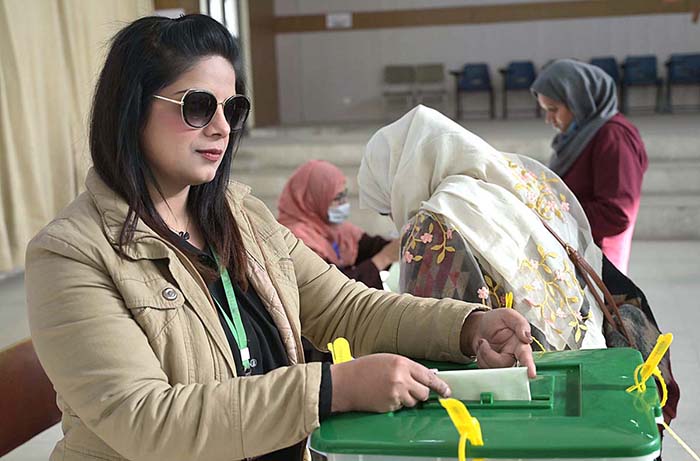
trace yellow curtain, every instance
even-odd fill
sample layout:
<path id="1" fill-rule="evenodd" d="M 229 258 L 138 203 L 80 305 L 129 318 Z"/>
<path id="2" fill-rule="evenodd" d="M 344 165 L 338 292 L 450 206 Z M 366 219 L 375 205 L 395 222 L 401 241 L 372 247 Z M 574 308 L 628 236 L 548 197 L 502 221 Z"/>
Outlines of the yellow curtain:
<path id="1" fill-rule="evenodd" d="M 0 0 L 0 220 L 0 273 L 23 268 L 25 247 L 30 238 L 75 197 L 81 188 L 89 160 L 87 145 L 87 125 L 94 84 L 112 35 L 127 23 L 139 17 L 153 12 L 153 0 L 45 0 L 28 2 L 24 0 Z"/>

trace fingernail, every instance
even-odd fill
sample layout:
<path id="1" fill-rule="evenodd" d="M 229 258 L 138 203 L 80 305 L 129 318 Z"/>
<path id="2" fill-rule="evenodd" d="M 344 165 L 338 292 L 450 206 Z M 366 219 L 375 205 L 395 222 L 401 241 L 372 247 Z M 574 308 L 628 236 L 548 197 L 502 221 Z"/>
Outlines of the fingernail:
<path id="1" fill-rule="evenodd" d="M 526 338 L 527 338 L 529 342 L 532 342 L 533 339 L 530 331 L 524 331 L 524 334 Z"/>

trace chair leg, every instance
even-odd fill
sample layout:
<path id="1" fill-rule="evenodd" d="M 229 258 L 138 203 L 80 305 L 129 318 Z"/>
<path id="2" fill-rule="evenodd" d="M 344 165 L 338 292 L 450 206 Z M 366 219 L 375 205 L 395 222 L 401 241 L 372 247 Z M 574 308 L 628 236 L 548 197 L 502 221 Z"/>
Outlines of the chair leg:
<path id="1" fill-rule="evenodd" d="M 495 113 L 495 108 L 494 106 L 495 102 L 494 91 L 492 87 L 489 91 L 489 99 L 490 115 L 490 119 L 494 120 L 496 116 Z"/>
<path id="2" fill-rule="evenodd" d="M 502 117 L 503 119 L 507 119 L 508 117 L 507 102 L 507 91 L 504 87 L 502 98 Z"/>
<path id="3" fill-rule="evenodd" d="M 656 98 L 655 109 L 655 113 L 660 113 L 663 111 L 662 92 L 662 84 L 661 82 L 657 82 L 656 87 Z"/>
<path id="4" fill-rule="evenodd" d="M 668 80 L 666 86 L 666 110 L 669 114 L 673 112 L 672 96 L 672 91 L 671 84 L 670 80 Z"/>
<path id="5" fill-rule="evenodd" d="M 623 114 L 627 114 L 627 103 L 626 99 L 627 93 L 626 88 L 624 84 L 621 84 L 620 89 L 620 110 Z"/>

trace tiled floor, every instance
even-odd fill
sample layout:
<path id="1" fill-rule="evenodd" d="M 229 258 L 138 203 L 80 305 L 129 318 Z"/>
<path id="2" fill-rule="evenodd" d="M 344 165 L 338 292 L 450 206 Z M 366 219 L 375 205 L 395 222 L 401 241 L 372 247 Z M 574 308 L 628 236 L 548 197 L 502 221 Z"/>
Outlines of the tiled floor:
<path id="1" fill-rule="evenodd" d="M 642 241 L 634 243 L 630 271 L 632 278 L 647 294 L 662 330 L 674 333 L 675 339 L 672 347 L 674 372 L 682 393 L 677 420 L 672 423 L 677 432 L 696 450 L 700 449 L 700 395 L 697 391 L 697 382 L 700 377 L 700 349 L 696 342 L 700 320 L 700 306 L 697 298 L 700 287 L 700 242 L 652 242 Z M 24 291 L 21 275 L 0 281 L 0 348 L 27 336 L 28 330 L 25 316 Z M 60 426 L 55 426 L 18 449 L 3 457 L 1 461 L 23 461 L 46 460 L 53 445 L 60 436 Z M 692 459 L 668 436 L 664 448 L 664 460 L 679 461 Z"/>

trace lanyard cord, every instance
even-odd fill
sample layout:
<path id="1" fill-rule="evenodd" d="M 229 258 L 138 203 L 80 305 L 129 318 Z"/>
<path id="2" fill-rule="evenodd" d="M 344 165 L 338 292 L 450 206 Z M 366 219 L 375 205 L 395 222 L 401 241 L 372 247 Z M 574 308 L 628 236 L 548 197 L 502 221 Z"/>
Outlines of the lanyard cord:
<path id="1" fill-rule="evenodd" d="M 248 341 L 246 332 L 244 328 L 239 308 L 229 273 L 227 268 L 221 265 L 215 251 L 212 248 L 212 253 L 221 274 L 221 278 L 229 308 L 228 313 L 214 297 L 215 304 L 222 314 L 230 331 L 234 337 L 237 345 L 239 349 L 242 365 L 246 372 L 250 371 L 250 352 L 248 346 Z"/>

